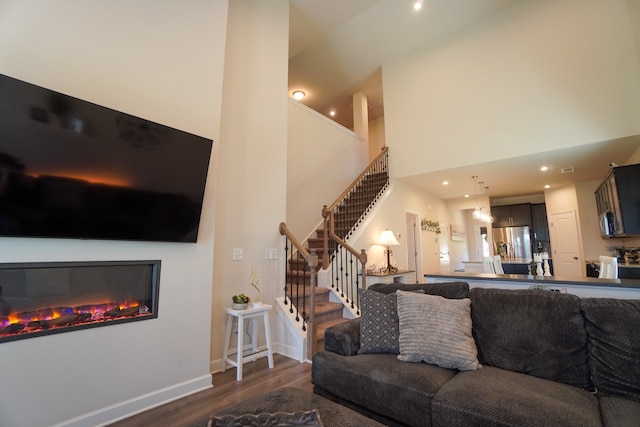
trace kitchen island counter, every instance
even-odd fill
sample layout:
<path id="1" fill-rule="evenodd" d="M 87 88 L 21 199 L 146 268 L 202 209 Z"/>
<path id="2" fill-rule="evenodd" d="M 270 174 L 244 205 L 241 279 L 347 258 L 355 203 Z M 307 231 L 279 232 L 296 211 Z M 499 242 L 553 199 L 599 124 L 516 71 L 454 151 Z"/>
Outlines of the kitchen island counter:
<path id="1" fill-rule="evenodd" d="M 453 273 L 429 273 L 424 275 L 426 282 L 430 283 L 452 281 L 464 281 L 469 283 L 470 287 L 513 289 L 527 289 L 535 287 L 574 294 L 583 297 L 606 297 L 640 299 L 640 280 L 634 279 L 602 279 L 588 277 L 584 278 L 560 276 L 540 276 L 521 274 L 499 274 L 455 272 Z"/>

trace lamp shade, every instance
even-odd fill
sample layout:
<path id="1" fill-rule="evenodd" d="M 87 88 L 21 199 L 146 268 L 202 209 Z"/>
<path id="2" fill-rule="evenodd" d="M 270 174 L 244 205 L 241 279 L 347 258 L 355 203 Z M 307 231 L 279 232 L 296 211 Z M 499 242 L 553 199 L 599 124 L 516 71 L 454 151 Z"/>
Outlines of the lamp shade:
<path id="1" fill-rule="evenodd" d="M 378 245 L 389 246 L 398 246 L 400 245 L 398 241 L 394 235 L 393 232 L 388 229 L 385 229 L 381 234 L 377 242 Z"/>

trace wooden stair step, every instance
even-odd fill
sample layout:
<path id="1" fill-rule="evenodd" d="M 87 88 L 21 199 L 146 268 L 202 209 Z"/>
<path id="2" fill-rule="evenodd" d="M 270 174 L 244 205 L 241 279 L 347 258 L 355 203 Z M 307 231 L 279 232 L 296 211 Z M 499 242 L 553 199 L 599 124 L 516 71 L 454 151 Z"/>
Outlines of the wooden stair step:
<path id="1" fill-rule="evenodd" d="M 315 307 L 315 318 L 316 324 L 318 324 L 337 319 L 342 317 L 343 310 L 344 306 L 340 303 L 328 302 L 316 302 Z"/>
<path id="2" fill-rule="evenodd" d="M 309 299 L 311 295 L 311 289 L 310 285 L 302 285 L 298 286 L 289 284 L 287 284 L 288 291 L 287 292 L 287 297 L 291 297 L 294 301 L 299 300 L 303 298 Z M 315 286 L 315 292 L 316 301 L 329 301 L 329 295 L 331 291 L 327 288 Z"/>

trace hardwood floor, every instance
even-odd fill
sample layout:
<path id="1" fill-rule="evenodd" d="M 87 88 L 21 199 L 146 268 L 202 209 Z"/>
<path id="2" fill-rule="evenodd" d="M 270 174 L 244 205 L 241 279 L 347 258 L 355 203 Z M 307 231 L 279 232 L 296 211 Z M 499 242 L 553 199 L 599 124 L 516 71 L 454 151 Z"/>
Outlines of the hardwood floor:
<path id="1" fill-rule="evenodd" d="M 144 426 L 165 427 L 183 427 L 228 406 L 245 400 L 266 392 L 283 387 L 293 387 L 312 392 L 311 375 L 311 364 L 299 362 L 281 355 L 274 354 L 274 368 L 269 370 L 267 358 L 262 358 L 244 365 L 243 370 L 243 379 L 240 383 L 236 381 L 236 369 L 232 367 L 221 373 L 213 374 L 213 388 L 189 396 L 112 424 L 108 427 L 137 427 Z"/>

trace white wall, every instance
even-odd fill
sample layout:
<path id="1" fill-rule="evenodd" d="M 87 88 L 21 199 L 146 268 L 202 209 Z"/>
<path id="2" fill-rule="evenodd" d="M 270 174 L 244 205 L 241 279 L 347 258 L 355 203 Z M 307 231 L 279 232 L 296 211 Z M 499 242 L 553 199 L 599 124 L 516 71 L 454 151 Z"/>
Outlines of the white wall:
<path id="1" fill-rule="evenodd" d="M 158 319 L 53 335 L 0 344 L 0 425 L 13 427 L 42 425 L 96 425 L 156 403 L 210 386 L 209 361 L 211 289 L 213 265 L 215 169 L 210 169 L 198 244 L 134 243 L 111 241 L 0 238 L 0 262 L 89 260 L 158 259 L 162 260 Z M 213 139 L 218 145 L 227 1 L 186 0 L 182 2 L 71 0 L 28 2 L 16 0 L 0 0 L 0 73 L 5 74 L 100 104 Z"/>
<path id="2" fill-rule="evenodd" d="M 369 159 L 372 160 L 379 154 L 386 145 L 385 134 L 385 126 L 384 117 L 380 117 L 380 118 L 369 121 Z"/>
<path id="3" fill-rule="evenodd" d="M 386 262 L 384 248 L 375 244 L 381 232 L 387 228 L 394 232 L 401 246 L 393 248 L 392 264 L 395 261 L 400 269 L 407 269 L 407 264 L 405 212 L 415 212 L 419 214 L 420 220 L 424 218 L 436 221 L 440 218 L 449 219 L 449 213 L 444 203 L 439 199 L 417 188 L 397 180 L 392 180 L 391 186 L 381 201 L 371 213 L 362 227 L 362 231 L 348 243 L 357 250 L 363 249 L 367 251 L 369 267 L 374 263 L 379 267 Z M 419 235 L 422 257 L 422 268 L 424 273 L 439 271 L 439 239 L 446 234 L 436 235 L 433 231 L 421 231 Z"/>
<path id="4" fill-rule="evenodd" d="M 627 0 L 531 0 L 518 3 L 491 19 L 465 32 L 396 62 L 383 65 L 387 146 L 393 154 L 394 176 L 399 177 L 612 139 L 640 133 L 640 65 Z"/>
<path id="5" fill-rule="evenodd" d="M 230 305 L 232 294 L 244 293 L 255 299 L 257 293 L 249 284 L 249 271 L 252 263 L 261 278 L 261 300 L 266 303 L 272 303 L 283 287 L 284 250 L 278 228 L 286 216 L 287 119 L 288 2 L 283 0 L 235 0 L 229 3 L 228 31 L 225 66 L 221 136 L 215 153 L 217 172 L 220 183 L 216 196 L 216 235 L 215 244 L 211 355 L 211 371 L 219 371 L 226 317 L 224 309 Z M 278 248 L 278 260 L 265 260 L 266 248 Z M 233 248 L 243 248 L 243 261 L 232 261 Z M 279 341 L 278 328 L 274 327 L 273 341 Z M 272 325 L 276 326 L 276 314 L 271 312 Z"/>
<path id="6" fill-rule="evenodd" d="M 288 107 L 289 117 L 288 125 L 287 170 L 287 211 L 286 220 L 288 228 L 303 241 L 313 229 L 314 230 L 322 220 L 322 206 L 332 204 L 365 168 L 369 162 L 368 144 L 359 136 L 331 120 L 298 102 L 290 99 Z"/>

